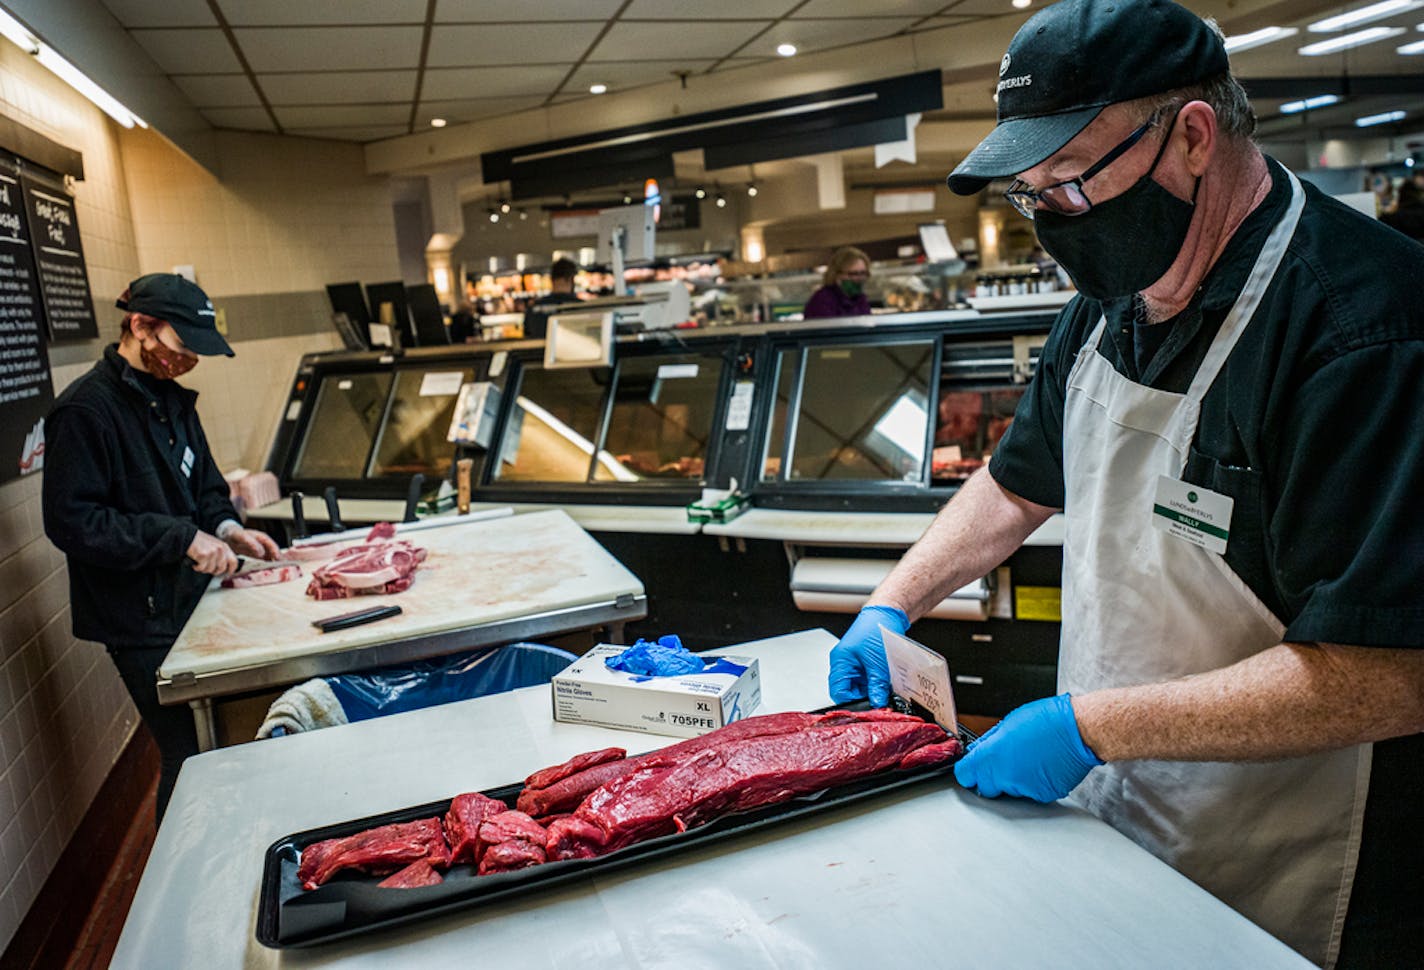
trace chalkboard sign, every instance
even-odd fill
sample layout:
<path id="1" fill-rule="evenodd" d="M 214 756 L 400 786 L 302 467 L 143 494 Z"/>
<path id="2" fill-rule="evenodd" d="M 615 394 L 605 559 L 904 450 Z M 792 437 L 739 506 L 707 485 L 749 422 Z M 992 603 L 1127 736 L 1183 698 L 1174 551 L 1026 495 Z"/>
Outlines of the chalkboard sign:
<path id="1" fill-rule="evenodd" d="M 98 337 L 98 327 L 88 281 L 74 201 L 63 189 L 36 178 L 29 171 L 22 171 L 21 178 L 27 219 L 45 314 L 52 340 L 94 339 Z"/>
<path id="2" fill-rule="evenodd" d="M 0 483 L 37 471 L 43 466 L 43 419 L 53 401 L 53 388 L 43 328 L 40 294 L 25 214 L 25 205 L 18 169 L 0 157 Z"/>

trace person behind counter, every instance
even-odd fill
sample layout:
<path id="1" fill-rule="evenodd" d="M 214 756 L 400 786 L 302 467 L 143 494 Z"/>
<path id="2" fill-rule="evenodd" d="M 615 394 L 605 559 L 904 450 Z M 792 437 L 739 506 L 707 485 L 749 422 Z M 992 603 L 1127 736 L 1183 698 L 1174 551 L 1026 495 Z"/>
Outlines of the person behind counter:
<path id="1" fill-rule="evenodd" d="M 276 543 L 262 532 L 242 527 L 228 496 L 228 486 L 214 462 L 194 405 L 197 395 L 175 382 L 204 356 L 235 355 L 216 327 L 213 306 L 199 287 L 176 274 L 150 274 L 135 280 L 115 304 L 125 311 L 119 343 L 108 346 L 95 366 L 60 395 L 46 420 L 46 468 L 43 483 L 43 516 L 46 535 L 67 555 L 73 635 L 104 644 L 162 756 L 156 815 L 161 820 L 183 760 L 198 750 L 193 719 L 187 705 L 163 706 L 157 699 L 156 672 L 212 578 L 237 569 L 237 554 L 269 560 L 277 555 Z"/>
<path id="2" fill-rule="evenodd" d="M 812 294 L 803 311 L 803 316 L 808 319 L 868 315 L 871 307 L 863 288 L 870 275 L 868 256 L 860 249 L 848 246 L 840 248 L 833 255 L 823 275 L 823 286 Z"/>
<path id="3" fill-rule="evenodd" d="M 551 292 L 540 297 L 526 310 L 523 325 L 523 336 L 527 339 L 542 339 L 546 336 L 548 316 L 560 305 L 580 301 L 574 290 L 575 279 L 580 269 L 577 263 L 567 258 L 560 258 L 554 262 L 550 270 Z"/>
<path id="4" fill-rule="evenodd" d="M 997 126 L 947 179 L 961 195 L 1013 177 L 1006 194 L 1080 291 L 1059 315 L 1013 421 L 986 466 L 971 477 L 879 587 L 831 654 L 831 697 L 886 703 L 888 675 L 880 625 L 902 632 L 949 592 L 990 572 L 1058 509 L 1065 517 L 1058 695 L 1020 706 L 970 748 L 955 770 L 960 783 L 986 797 L 1072 798 L 1322 967 L 1417 967 L 1424 950 L 1424 750 L 1424 515 L 1424 309 L 1417 296 L 1424 249 L 1299 180 L 1251 141 L 1255 120 L 1215 27 L 1169 0 L 1063 0 L 1027 20 L 1001 61 Z"/>

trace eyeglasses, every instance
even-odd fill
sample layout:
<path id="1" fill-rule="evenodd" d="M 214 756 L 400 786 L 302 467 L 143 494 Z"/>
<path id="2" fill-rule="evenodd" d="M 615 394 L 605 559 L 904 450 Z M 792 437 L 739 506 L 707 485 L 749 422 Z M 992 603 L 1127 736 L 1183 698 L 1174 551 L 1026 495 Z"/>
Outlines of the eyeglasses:
<path id="1" fill-rule="evenodd" d="M 1092 202 L 1086 195 L 1082 186 L 1131 149 L 1152 128 L 1158 124 L 1160 116 L 1156 113 L 1099 160 L 1075 178 L 1035 190 L 1021 179 L 1015 179 L 1004 195 L 1020 214 L 1031 220 L 1035 218 L 1035 211 L 1040 207 L 1062 215 L 1074 216 L 1084 214 L 1092 208 Z M 1175 113 L 1171 121 L 1174 125 L 1176 118 Z"/>

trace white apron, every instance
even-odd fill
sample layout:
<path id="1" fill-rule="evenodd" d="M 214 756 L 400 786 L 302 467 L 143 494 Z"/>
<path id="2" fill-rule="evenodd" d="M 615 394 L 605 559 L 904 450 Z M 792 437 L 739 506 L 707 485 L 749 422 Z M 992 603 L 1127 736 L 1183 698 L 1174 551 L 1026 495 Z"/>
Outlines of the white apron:
<path id="1" fill-rule="evenodd" d="M 1158 390 L 1127 380 L 1097 350 L 1107 322 L 1102 319 L 1077 357 L 1068 381 L 1064 418 L 1065 538 L 1059 690 L 1080 693 L 1106 687 L 1158 682 L 1228 666 L 1281 642 L 1284 626 L 1218 555 L 1152 527 L 1151 514 L 1159 474 L 1180 480 L 1196 430 L 1202 399 L 1255 312 L 1296 227 L 1305 200 L 1298 180 L 1288 172 L 1292 188 L 1291 204 L 1265 243 L 1241 295 L 1227 317 L 1185 395 Z M 1318 964 L 1334 966 L 1356 865 L 1372 748 L 1364 745 L 1320 755 L 1266 763 L 1198 763 L 1147 761 L 1111 763 L 1093 770 L 1070 797 L 1113 826 Z"/>

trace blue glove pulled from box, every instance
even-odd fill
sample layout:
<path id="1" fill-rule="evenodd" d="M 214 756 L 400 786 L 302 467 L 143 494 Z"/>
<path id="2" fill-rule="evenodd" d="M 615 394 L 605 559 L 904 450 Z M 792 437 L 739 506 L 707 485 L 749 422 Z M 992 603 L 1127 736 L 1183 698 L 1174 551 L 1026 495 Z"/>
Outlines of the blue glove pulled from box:
<path id="1" fill-rule="evenodd" d="M 679 637 L 675 635 L 664 635 L 654 642 L 642 639 L 616 656 L 604 660 L 607 668 L 645 677 L 676 676 L 704 672 L 706 663 L 682 645 Z"/>

